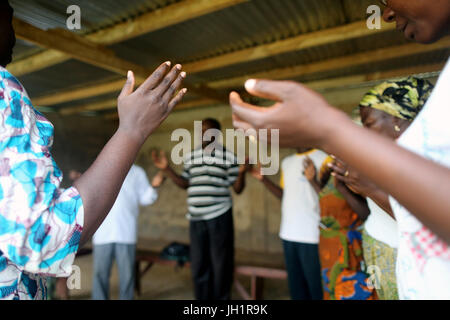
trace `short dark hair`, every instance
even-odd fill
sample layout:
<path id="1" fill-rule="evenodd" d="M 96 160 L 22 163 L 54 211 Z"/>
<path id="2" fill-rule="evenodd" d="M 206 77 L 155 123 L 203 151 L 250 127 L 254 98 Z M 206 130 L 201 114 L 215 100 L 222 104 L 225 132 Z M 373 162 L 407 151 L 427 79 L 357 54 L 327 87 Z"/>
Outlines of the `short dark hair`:
<path id="1" fill-rule="evenodd" d="M 207 124 L 209 127 L 214 129 L 221 130 L 221 125 L 218 120 L 217 120 L 213 118 L 207 118 L 203 120 L 203 123 Z"/>

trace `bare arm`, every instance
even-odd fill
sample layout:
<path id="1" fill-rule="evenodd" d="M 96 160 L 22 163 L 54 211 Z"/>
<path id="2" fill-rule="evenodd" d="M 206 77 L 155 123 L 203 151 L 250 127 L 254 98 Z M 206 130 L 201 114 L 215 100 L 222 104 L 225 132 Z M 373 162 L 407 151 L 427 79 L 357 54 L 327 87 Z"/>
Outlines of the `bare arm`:
<path id="1" fill-rule="evenodd" d="M 246 182 L 246 169 L 244 165 L 240 167 L 238 177 L 233 185 L 233 187 L 234 191 L 238 194 L 242 193 L 243 189 L 245 188 Z"/>
<path id="2" fill-rule="evenodd" d="M 309 181 L 309 182 L 316 192 L 318 195 L 321 192 L 322 188 L 316 178 L 312 179 L 307 181 Z"/>
<path id="3" fill-rule="evenodd" d="M 353 211 L 357 213 L 359 217 L 362 221 L 366 220 L 370 213 L 370 210 L 367 203 L 367 200 L 363 197 L 359 195 L 354 193 L 347 187 L 341 182 L 337 182 L 336 186 L 338 190 L 343 196 Z"/>
<path id="4" fill-rule="evenodd" d="M 262 176 L 262 182 L 270 192 L 280 199 L 283 197 L 283 189 L 265 176 Z"/>
<path id="5" fill-rule="evenodd" d="M 168 167 L 164 169 L 164 171 L 171 180 L 178 186 L 183 189 L 187 189 L 189 186 L 189 181 L 178 174 L 169 166 L 166 166 Z"/>
<path id="6" fill-rule="evenodd" d="M 296 147 L 317 147 L 337 156 L 375 183 L 383 190 L 394 197 L 423 223 L 445 241 L 450 242 L 450 198 L 447 193 L 450 188 L 450 169 L 419 156 L 397 145 L 393 141 L 354 124 L 344 113 L 333 108 L 317 93 L 297 83 L 286 81 L 251 80 L 246 83 L 247 91 L 256 95 L 278 101 L 274 106 L 267 108 L 258 108 L 242 101 L 237 93 L 231 93 L 230 100 L 233 110 L 234 126 L 242 129 L 255 128 L 280 128 L 280 145 Z"/>
<path id="7" fill-rule="evenodd" d="M 80 178 L 75 181 L 74 185 L 81 195 L 84 211 L 84 224 L 80 242 L 80 246 L 87 242 L 100 225 L 113 205 L 123 182 L 140 148 L 147 138 L 167 116 L 175 105 L 180 101 L 186 90 L 181 91 L 173 99 L 173 95 L 181 84 L 182 79 L 186 74 L 180 75 L 181 66 L 170 69 L 170 64 L 164 63 L 134 92 L 134 76 L 130 72 L 127 81 L 118 99 L 118 107 L 120 123 L 117 131 L 101 152 L 93 164 Z"/>
<path id="8" fill-rule="evenodd" d="M 283 189 L 279 186 L 273 182 L 264 175 L 261 174 L 261 167 L 259 164 L 257 167 L 253 167 L 251 171 L 252 176 L 256 179 L 262 182 L 268 190 L 278 198 L 281 199 L 283 196 Z"/>
<path id="9" fill-rule="evenodd" d="M 333 175 L 341 184 L 345 184 L 348 190 L 351 194 L 360 195 L 364 198 L 370 198 L 381 208 L 393 218 L 396 219 L 392 211 L 389 201 L 389 197 L 387 193 L 382 190 L 371 181 L 369 181 L 366 177 L 362 176 L 355 170 L 351 168 L 341 161 L 336 158 L 335 163 L 328 164 L 333 171 Z"/>
<path id="10" fill-rule="evenodd" d="M 165 153 L 162 149 L 158 152 L 155 150 L 153 150 L 151 155 L 154 163 L 156 167 L 163 171 L 176 185 L 183 189 L 187 189 L 189 186 L 189 181 L 178 174 L 170 167 L 169 162 Z"/>

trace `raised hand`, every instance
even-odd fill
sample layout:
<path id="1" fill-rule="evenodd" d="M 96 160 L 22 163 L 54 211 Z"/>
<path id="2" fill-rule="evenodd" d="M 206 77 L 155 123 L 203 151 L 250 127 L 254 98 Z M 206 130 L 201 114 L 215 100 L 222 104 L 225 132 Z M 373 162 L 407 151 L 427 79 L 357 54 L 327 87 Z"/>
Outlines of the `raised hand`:
<path id="1" fill-rule="evenodd" d="M 252 167 L 250 172 L 253 177 L 258 180 L 261 181 L 263 180 L 263 175 L 261 173 L 261 165 L 258 163 L 257 165 Z"/>
<path id="2" fill-rule="evenodd" d="M 163 150 L 160 150 L 158 154 L 156 150 L 153 150 L 152 153 L 152 159 L 156 167 L 161 170 L 164 170 L 168 168 L 168 160 Z"/>
<path id="3" fill-rule="evenodd" d="M 118 98 L 119 130 L 126 131 L 130 136 L 135 138 L 142 144 L 147 138 L 166 118 L 174 107 L 180 102 L 187 90 L 185 88 L 181 90 L 175 95 L 187 73 L 181 71 L 182 67 L 178 64 L 171 69 L 170 62 L 165 62 L 156 69 L 145 81 L 138 89 L 134 90 L 135 80 L 133 72 L 129 71 L 126 82 Z"/>
<path id="4" fill-rule="evenodd" d="M 311 181 L 315 179 L 316 175 L 316 169 L 312 160 L 308 157 L 306 157 L 303 162 L 304 170 L 304 172 L 303 172 L 308 181 Z"/>
<path id="5" fill-rule="evenodd" d="M 329 166 L 333 172 L 332 174 L 339 182 L 343 183 L 353 192 L 361 195 L 367 197 L 372 191 L 378 188 L 370 181 L 358 173 L 357 171 L 350 167 L 342 161 L 336 158 L 335 162 L 329 164 Z"/>
<path id="6" fill-rule="evenodd" d="M 274 105 L 270 107 L 257 107 L 247 103 L 243 102 L 238 93 L 234 92 L 230 93 L 230 102 L 233 114 L 233 123 L 234 127 L 246 130 L 249 129 L 279 129 L 279 138 L 280 146 L 299 147 L 319 147 L 327 143 L 325 138 L 328 134 L 331 119 L 335 114 L 340 116 L 340 112 L 329 106 L 325 99 L 315 92 L 295 82 L 289 81 L 247 80 L 245 87 L 248 92 L 256 96 L 276 101 Z"/>
<path id="7" fill-rule="evenodd" d="M 165 179 L 165 177 L 163 173 L 163 171 L 159 171 L 153 178 L 151 183 L 154 188 L 157 188 L 161 186 Z"/>
<path id="8" fill-rule="evenodd" d="M 249 162 L 249 157 L 246 157 L 245 159 L 245 163 L 239 167 L 239 171 L 240 173 L 244 173 L 250 170 L 251 166 Z"/>

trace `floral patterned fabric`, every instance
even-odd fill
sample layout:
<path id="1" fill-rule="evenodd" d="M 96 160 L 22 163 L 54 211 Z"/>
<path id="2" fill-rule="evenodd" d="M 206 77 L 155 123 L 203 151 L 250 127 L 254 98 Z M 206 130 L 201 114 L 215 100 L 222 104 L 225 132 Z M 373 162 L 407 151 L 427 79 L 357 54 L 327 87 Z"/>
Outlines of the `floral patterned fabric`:
<path id="1" fill-rule="evenodd" d="M 324 300 L 371 300 L 376 298 L 375 290 L 368 287 L 367 282 L 368 276 L 362 269 L 363 257 L 362 246 L 361 242 L 362 238 L 359 228 L 361 224 L 359 217 L 350 207 L 344 198 L 335 187 L 333 176 L 328 182 L 319 195 L 320 200 L 321 218 L 321 224 L 319 248 L 319 252 L 322 271 L 322 279 L 324 290 Z M 329 158 L 322 166 L 322 173 L 329 160 Z"/>
<path id="2" fill-rule="evenodd" d="M 53 138 L 53 126 L 44 116 L 34 109 L 23 86 L 5 69 L 0 67 L 0 213 L 0 299 L 46 299 L 45 279 L 49 276 L 69 276 L 72 271 L 72 265 L 81 235 L 84 214 L 81 197 L 75 187 L 64 190 L 59 188 L 63 175 L 50 154 Z"/>
<path id="3" fill-rule="evenodd" d="M 382 242 L 377 240 L 369 235 L 365 228 L 362 233 L 363 243 L 364 259 L 366 264 L 372 271 L 375 276 L 374 283 L 378 296 L 380 300 L 399 300 L 396 277 L 396 266 L 397 250 Z"/>

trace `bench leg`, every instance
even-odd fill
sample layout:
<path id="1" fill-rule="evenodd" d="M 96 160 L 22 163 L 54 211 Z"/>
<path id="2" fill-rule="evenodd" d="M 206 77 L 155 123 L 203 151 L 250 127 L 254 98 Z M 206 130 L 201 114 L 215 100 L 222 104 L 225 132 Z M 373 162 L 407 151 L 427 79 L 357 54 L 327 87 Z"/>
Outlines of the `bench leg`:
<path id="1" fill-rule="evenodd" d="M 141 278 L 140 269 L 140 263 L 139 261 L 135 261 L 135 289 L 138 296 L 142 295 L 141 294 L 141 287 L 140 276 Z"/>
<path id="2" fill-rule="evenodd" d="M 251 279 L 251 299 L 254 300 L 261 300 L 263 299 L 264 279 L 256 276 L 252 276 Z"/>
<path id="3" fill-rule="evenodd" d="M 242 285 L 238 280 L 239 279 L 235 279 L 234 284 L 237 291 L 244 300 L 251 300 L 251 298 L 250 296 Z"/>

